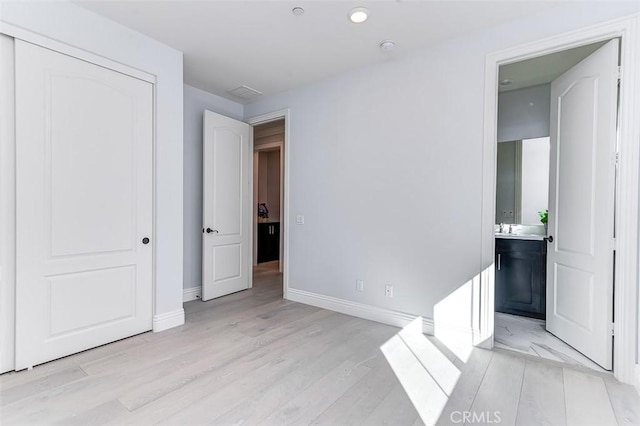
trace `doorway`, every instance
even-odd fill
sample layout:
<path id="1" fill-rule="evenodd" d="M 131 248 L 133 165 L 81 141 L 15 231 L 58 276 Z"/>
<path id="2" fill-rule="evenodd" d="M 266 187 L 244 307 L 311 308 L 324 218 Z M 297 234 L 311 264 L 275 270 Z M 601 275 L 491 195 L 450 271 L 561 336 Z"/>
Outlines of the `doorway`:
<path id="1" fill-rule="evenodd" d="M 253 235 L 253 266 L 254 278 L 271 277 L 281 280 L 283 298 L 287 299 L 287 247 L 286 240 L 288 233 L 288 176 L 289 130 L 288 109 L 250 118 L 247 122 L 253 126 L 253 207 L 252 211 Z"/>
<path id="2" fill-rule="evenodd" d="M 610 160 L 616 153 L 617 74 L 619 39 L 613 39 L 502 66 L 499 72 L 496 210 L 495 335 L 496 346 L 544 358 L 605 370 L 612 368 L 613 261 L 615 251 L 606 244 L 613 236 L 615 167 Z M 543 84 L 509 91 L 509 85 L 527 86 L 527 81 Z M 524 139 L 507 143 L 502 139 L 516 136 Z M 547 186 L 550 191 L 540 194 L 540 186 Z"/>
<path id="3" fill-rule="evenodd" d="M 487 55 L 486 66 L 485 117 L 483 159 L 482 256 L 482 283 L 479 296 L 480 318 L 478 329 L 478 345 L 492 349 L 494 341 L 494 317 L 495 205 L 497 117 L 497 99 L 499 66 L 517 62 L 573 48 L 621 37 L 620 60 L 623 76 L 619 84 L 619 102 L 618 135 L 619 155 L 617 165 L 617 192 L 615 202 L 615 215 L 616 237 L 614 242 L 616 253 L 614 270 L 616 281 L 612 330 L 615 334 L 615 344 L 613 348 L 614 374 L 618 380 L 628 383 L 634 382 L 637 321 L 638 229 L 637 217 L 638 211 L 638 176 L 637 161 L 639 150 L 635 142 L 639 126 L 632 118 L 637 112 L 637 105 L 640 95 L 634 88 L 637 83 L 637 65 L 633 58 L 637 49 L 636 24 L 635 19 L 621 19 L 500 51 Z"/>
<path id="4" fill-rule="evenodd" d="M 252 219 L 255 223 L 254 254 L 254 266 L 264 269 L 275 269 L 281 272 L 280 264 L 281 254 L 281 235 L 282 189 L 283 175 L 282 171 L 285 129 L 284 119 L 280 119 L 254 126 L 254 183 L 254 214 Z"/>

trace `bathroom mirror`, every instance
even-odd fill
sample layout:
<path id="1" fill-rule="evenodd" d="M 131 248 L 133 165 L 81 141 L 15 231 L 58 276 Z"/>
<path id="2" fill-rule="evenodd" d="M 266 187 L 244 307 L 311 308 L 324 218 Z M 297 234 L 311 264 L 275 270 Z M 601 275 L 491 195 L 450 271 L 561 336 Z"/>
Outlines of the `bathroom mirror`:
<path id="1" fill-rule="evenodd" d="M 535 225 L 541 224 L 538 212 L 546 210 L 548 206 L 549 164 L 550 144 L 549 137 L 538 138 L 498 143 L 497 156 L 496 205 L 496 223 Z"/>

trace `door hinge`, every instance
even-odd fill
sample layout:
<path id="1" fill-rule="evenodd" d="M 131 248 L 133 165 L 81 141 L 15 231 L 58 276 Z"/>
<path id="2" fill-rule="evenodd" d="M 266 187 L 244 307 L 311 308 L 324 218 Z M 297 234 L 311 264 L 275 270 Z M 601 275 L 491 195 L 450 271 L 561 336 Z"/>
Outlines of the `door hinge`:
<path id="1" fill-rule="evenodd" d="M 614 336 L 615 336 L 615 323 L 612 323 L 611 328 L 611 335 Z"/>
<path id="2" fill-rule="evenodd" d="M 617 76 L 618 82 L 620 82 L 622 78 L 622 68 L 623 67 L 619 66 L 617 68 Z"/>

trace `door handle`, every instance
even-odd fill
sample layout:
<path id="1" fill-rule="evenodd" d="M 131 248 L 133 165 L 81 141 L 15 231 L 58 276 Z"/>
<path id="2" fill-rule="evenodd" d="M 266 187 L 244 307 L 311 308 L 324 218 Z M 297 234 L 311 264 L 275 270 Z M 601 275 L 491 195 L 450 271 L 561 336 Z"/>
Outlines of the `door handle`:
<path id="1" fill-rule="evenodd" d="M 499 271 L 501 268 L 501 254 L 498 254 L 497 265 L 497 270 Z"/>
<path id="2" fill-rule="evenodd" d="M 553 236 L 550 235 L 550 236 L 542 238 L 549 243 L 553 243 L 554 239 Z"/>
<path id="3" fill-rule="evenodd" d="M 142 243 L 146 245 L 147 244 L 151 241 L 150 240 L 148 237 L 144 237 L 142 240 Z"/>
<path id="4" fill-rule="evenodd" d="M 206 231 L 208 234 L 213 233 L 218 234 L 218 230 L 214 230 L 210 228 L 206 228 Z"/>

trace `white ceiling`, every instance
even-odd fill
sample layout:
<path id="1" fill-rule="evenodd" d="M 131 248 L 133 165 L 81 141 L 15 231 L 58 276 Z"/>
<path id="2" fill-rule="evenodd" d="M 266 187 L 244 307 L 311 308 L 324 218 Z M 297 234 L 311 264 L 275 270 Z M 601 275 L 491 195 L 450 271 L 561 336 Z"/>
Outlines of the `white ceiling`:
<path id="1" fill-rule="evenodd" d="M 499 81 L 506 79 L 512 81 L 510 85 L 498 87 L 500 92 L 514 90 L 549 83 L 551 82 L 588 56 L 600 47 L 606 43 L 606 41 L 583 46 L 511 64 L 501 66 L 499 70 Z"/>
<path id="2" fill-rule="evenodd" d="M 268 95 L 352 69 L 409 53 L 432 43 L 554 7 L 559 3 L 548 1 L 461 1 L 453 0 L 433 1 L 379 0 L 375 1 L 325 0 L 306 1 L 176 0 L 83 1 L 76 2 L 86 8 L 184 52 L 184 83 L 236 101 L 247 102 L 227 92 L 244 84 Z M 361 25 L 348 22 L 347 12 L 355 6 L 366 6 L 370 11 L 369 20 Z M 384 39 L 394 39 L 397 48 L 391 52 L 381 51 L 377 45 Z M 296 16 L 290 11 L 297 6 L 305 8 L 304 16 Z"/>

